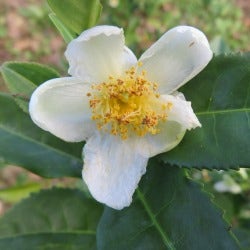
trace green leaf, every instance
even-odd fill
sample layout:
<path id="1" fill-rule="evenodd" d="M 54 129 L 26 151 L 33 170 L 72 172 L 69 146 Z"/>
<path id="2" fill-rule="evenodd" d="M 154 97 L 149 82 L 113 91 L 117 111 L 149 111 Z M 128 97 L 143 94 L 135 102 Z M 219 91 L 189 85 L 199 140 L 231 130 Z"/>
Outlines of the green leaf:
<path id="1" fill-rule="evenodd" d="M 8 188 L 2 189 L 0 189 L 0 199 L 6 202 L 13 203 L 20 201 L 20 199 L 27 197 L 31 192 L 35 192 L 40 190 L 41 188 L 41 184 L 39 183 L 27 183 L 29 184 L 20 185 Z"/>
<path id="2" fill-rule="evenodd" d="M 30 96 L 36 87 L 42 83 L 50 79 L 59 77 L 59 74 L 53 69 L 48 67 L 41 64 L 24 62 L 5 62 L 1 67 L 1 72 L 8 88 L 18 104 L 26 112 L 28 112 L 28 103 Z"/>
<path id="3" fill-rule="evenodd" d="M 104 208 L 91 199 L 85 197 L 84 193 L 78 190 L 72 189 L 62 189 L 54 188 L 50 190 L 44 190 L 39 193 L 33 195 L 15 206 L 0 219 L 0 249 L 6 249 L 10 250 L 23 249 L 27 250 L 40 249 L 52 250 L 57 249 L 95 249 L 95 238 L 97 225 Z"/>
<path id="4" fill-rule="evenodd" d="M 67 29 L 64 25 L 57 17 L 54 13 L 50 13 L 52 14 L 49 14 L 49 17 L 57 29 L 58 30 L 65 41 L 67 43 L 68 43 L 72 40 L 73 40 L 75 36 L 74 35 L 71 31 Z"/>
<path id="5" fill-rule="evenodd" d="M 71 30 L 77 34 L 80 34 L 82 31 L 95 25 L 98 20 L 99 19 L 102 7 L 99 0 L 70 0 L 72 1 L 64 0 L 47 0 L 50 7 L 55 14 L 66 27 Z"/>
<path id="6" fill-rule="evenodd" d="M 220 250 L 225 249 L 229 250 L 238 249 L 237 245 L 231 234 L 228 230 L 229 225 L 222 220 L 222 213 L 210 200 L 206 193 L 200 190 L 200 186 L 186 177 L 183 169 L 166 165 L 160 166 L 153 165 L 148 167 L 147 174 L 142 179 L 131 206 L 121 211 L 117 211 L 110 208 L 106 208 L 98 226 L 97 233 L 97 245 L 99 250 L 110 250 L 117 249 L 121 250 L 134 249 L 174 249 L 178 250 L 189 249 L 195 250 L 206 249 Z"/>
<path id="7" fill-rule="evenodd" d="M 37 127 L 31 120 L 29 116 L 21 111 L 11 97 L 0 93 L 0 107 L 5 107 L 0 109 L 0 159 L 6 163 L 21 166 L 39 175 L 46 177 L 81 176 L 82 163 L 81 154 L 83 143 L 67 143 L 44 131 Z"/>
<path id="8" fill-rule="evenodd" d="M 13 250 L 84 250 L 96 250 L 95 241 L 95 235 L 84 235 L 76 233 L 39 233 L 35 235 L 31 233 L 32 234 L 11 237 L 0 239 L 0 249 Z"/>
<path id="9" fill-rule="evenodd" d="M 250 167 L 250 155 L 249 153 L 250 143 L 250 52 L 242 55 L 239 54 L 227 56 L 221 56 L 215 57 L 201 73 L 179 90 L 184 93 L 186 99 L 192 101 L 192 106 L 196 114 L 202 125 L 202 128 L 198 128 L 194 130 L 187 132 L 181 143 L 172 151 L 162 154 L 161 158 L 167 163 L 188 167 L 226 169 L 231 168 L 246 167 Z"/>
<path id="10" fill-rule="evenodd" d="M 235 229 L 234 232 L 237 237 L 239 240 L 241 244 L 241 249 L 244 250 L 249 250 L 250 248 L 250 230 L 239 228 L 237 229 Z"/>

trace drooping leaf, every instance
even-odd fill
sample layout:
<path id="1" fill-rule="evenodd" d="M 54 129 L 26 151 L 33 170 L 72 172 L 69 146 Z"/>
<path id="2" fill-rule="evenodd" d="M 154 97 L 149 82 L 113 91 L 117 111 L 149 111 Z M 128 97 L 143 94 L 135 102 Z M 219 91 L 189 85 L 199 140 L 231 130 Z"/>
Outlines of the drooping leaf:
<path id="1" fill-rule="evenodd" d="M 192 101 L 192 106 L 196 114 L 203 127 L 187 132 L 182 142 L 173 150 L 161 155 L 161 158 L 167 163 L 188 167 L 225 169 L 243 167 L 250 167 L 250 156 L 249 152 L 250 144 L 250 53 L 225 56 L 221 56 L 215 57 L 201 73 L 179 90 L 184 93 L 186 99 Z"/>
<path id="2" fill-rule="evenodd" d="M 206 249 L 220 250 L 225 249 L 229 250 L 238 249 L 237 243 L 228 230 L 228 225 L 222 218 L 222 211 L 212 203 L 206 193 L 200 190 L 200 186 L 189 179 L 184 175 L 184 170 L 177 167 L 163 165 L 161 166 L 150 166 L 147 171 L 140 184 L 131 206 L 121 211 L 117 211 L 110 208 L 106 208 L 99 224 L 97 232 L 97 245 L 99 250 L 128 249 L 160 249 L 174 249 L 178 250 L 189 249 L 195 250 Z"/>
<path id="3" fill-rule="evenodd" d="M 81 153 L 83 144 L 81 143 L 67 143 L 44 131 L 39 128 L 33 123 L 28 115 L 21 111 L 14 101 L 10 96 L 0 93 L 0 158 L 6 163 L 21 166 L 39 175 L 46 177 L 80 176 L 82 167 Z"/>
<path id="4" fill-rule="evenodd" d="M 62 189 L 54 188 L 50 190 L 44 190 L 37 194 L 32 195 L 15 206 L 0 219 L 0 249 L 14 250 L 19 249 L 31 250 L 36 249 L 61 249 L 95 249 L 95 240 L 96 228 L 103 209 L 101 205 L 91 199 L 86 198 L 84 194 L 78 190 L 70 189 Z"/>
<path id="5" fill-rule="evenodd" d="M 80 34 L 82 31 L 95 25 L 100 15 L 102 7 L 99 0 L 70 0 L 72 1 L 64 0 L 47 0 L 50 7 L 55 14 L 64 25 L 70 30 L 71 30 L 77 34 Z"/>
<path id="6" fill-rule="evenodd" d="M 54 13 L 50 13 L 52 14 L 49 14 L 49 17 L 57 29 L 60 33 L 66 43 L 68 43 L 72 40 L 73 40 L 75 36 L 71 31 L 67 29 L 64 25 L 57 17 Z"/>
<path id="7" fill-rule="evenodd" d="M 59 77 L 59 74 L 53 69 L 44 65 L 36 63 L 20 62 L 5 62 L 1 67 L 1 72 L 8 88 L 20 107 L 26 112 L 28 112 L 28 102 L 31 94 L 37 86 L 46 81 L 50 79 Z"/>

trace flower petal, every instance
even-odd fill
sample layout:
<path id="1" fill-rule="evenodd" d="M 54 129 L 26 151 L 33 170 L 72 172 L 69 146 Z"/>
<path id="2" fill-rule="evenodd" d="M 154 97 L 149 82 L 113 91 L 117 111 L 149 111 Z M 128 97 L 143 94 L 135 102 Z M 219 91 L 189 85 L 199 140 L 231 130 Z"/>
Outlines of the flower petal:
<path id="1" fill-rule="evenodd" d="M 166 103 L 170 103 L 172 106 L 168 112 L 167 122 L 168 121 L 173 121 L 178 123 L 181 124 L 184 128 L 189 130 L 197 127 L 201 127 L 201 125 L 193 110 L 191 106 L 191 102 L 185 100 L 185 98 L 183 94 L 179 92 L 174 96 L 175 95 L 162 95 L 161 97 Z"/>
<path id="2" fill-rule="evenodd" d="M 95 199 L 115 209 L 121 209 L 127 206 L 129 206 L 132 200 L 132 196 L 136 188 L 141 177 L 145 172 L 148 158 L 142 156 L 138 154 L 133 140 L 122 140 L 118 137 L 106 134 L 104 135 L 97 133 L 88 140 L 84 148 L 84 159 L 83 178 L 87 185 L 91 193 Z"/>
<path id="3" fill-rule="evenodd" d="M 89 90 L 89 85 L 84 83 L 79 79 L 71 77 L 66 77 L 64 78 L 59 78 L 50 80 L 39 86 L 32 95 L 29 106 L 29 110 L 32 120 L 41 128 L 50 132 L 60 138 L 66 141 L 76 142 L 84 140 L 90 136 L 95 128 L 95 124 L 91 119 L 91 112 L 89 108 L 89 103 L 86 95 Z"/>
<path id="4" fill-rule="evenodd" d="M 179 144 L 185 134 L 187 129 L 189 130 L 193 128 L 200 127 L 201 125 L 193 111 L 191 105 L 191 103 L 186 101 L 184 95 L 179 92 L 175 92 L 175 96 L 171 95 L 167 95 L 161 96 L 162 100 L 167 104 L 173 105 L 170 109 L 167 114 L 167 121 L 160 124 L 159 125 L 160 132 L 158 134 L 154 135 L 149 134 L 144 137 L 140 138 L 136 141 L 140 154 L 146 157 L 151 157 L 161 153 L 166 152 L 172 149 Z"/>
<path id="5" fill-rule="evenodd" d="M 159 126 L 160 132 L 159 134 L 153 135 L 149 134 L 143 137 L 138 138 L 136 143 L 137 143 L 139 150 L 140 154 L 146 157 L 152 157 L 158 154 L 169 151 L 179 144 L 185 134 L 186 130 L 182 125 L 177 122 L 172 121 L 168 121 L 163 123 Z"/>
<path id="6" fill-rule="evenodd" d="M 139 60 L 142 64 L 141 70 L 146 70 L 148 79 L 159 84 L 159 91 L 163 94 L 170 94 L 188 81 L 200 72 L 208 63 L 212 57 L 212 52 L 206 37 L 201 31 L 193 27 L 185 26 L 178 26 L 168 31 L 154 44 L 143 54 Z"/>
<path id="7" fill-rule="evenodd" d="M 113 26 L 97 26 L 83 32 L 79 37 L 70 42 L 65 53 L 66 58 L 69 62 L 69 74 L 76 77 L 80 77 L 91 83 L 99 83 L 105 81 L 110 75 L 115 76 L 119 76 L 129 67 L 135 64 L 137 60 L 133 52 L 124 46 L 124 38 L 123 29 Z"/>

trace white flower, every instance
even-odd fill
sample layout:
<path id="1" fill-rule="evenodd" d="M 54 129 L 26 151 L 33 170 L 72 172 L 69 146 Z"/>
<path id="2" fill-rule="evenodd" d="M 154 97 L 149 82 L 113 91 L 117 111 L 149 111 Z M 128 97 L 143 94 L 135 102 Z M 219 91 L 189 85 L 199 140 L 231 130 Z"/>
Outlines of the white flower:
<path id="1" fill-rule="evenodd" d="M 242 191 L 240 185 L 238 185 L 235 181 L 230 175 L 226 174 L 224 174 L 221 181 L 216 182 L 214 185 L 215 190 L 219 192 L 229 192 L 235 194 L 237 194 L 241 192 Z"/>
<path id="2" fill-rule="evenodd" d="M 68 45 L 65 55 L 69 63 L 69 73 L 72 77 L 67 77 L 49 80 L 37 88 L 32 95 L 29 108 L 32 120 L 39 126 L 66 141 L 75 142 L 87 140 L 83 151 L 84 161 L 83 178 L 95 199 L 115 209 L 121 209 L 131 203 L 133 194 L 141 177 L 145 172 L 148 159 L 153 156 L 170 150 L 180 142 L 187 130 L 201 126 L 191 107 L 191 103 L 186 101 L 183 94 L 175 91 L 200 72 L 212 58 L 212 53 L 205 35 L 196 28 L 185 26 L 175 27 L 166 33 L 137 60 L 132 51 L 125 46 L 123 30 L 117 27 L 109 26 L 97 26 L 85 31 Z"/>

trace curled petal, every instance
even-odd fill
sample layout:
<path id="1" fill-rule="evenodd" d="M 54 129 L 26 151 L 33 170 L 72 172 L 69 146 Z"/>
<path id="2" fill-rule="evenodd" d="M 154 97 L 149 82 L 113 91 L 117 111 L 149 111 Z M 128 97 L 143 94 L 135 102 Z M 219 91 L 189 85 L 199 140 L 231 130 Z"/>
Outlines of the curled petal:
<path id="1" fill-rule="evenodd" d="M 100 202 L 104 203 L 110 207 L 117 209 L 121 209 L 127 206 L 129 206 L 132 200 L 132 196 L 136 188 L 141 177 L 145 172 L 148 158 L 144 157 L 139 154 L 135 144 L 133 144 L 133 140 L 122 140 L 118 137 L 107 134 L 103 135 L 97 133 L 89 139 L 86 144 L 83 151 L 84 159 L 83 178 L 94 198 Z"/>
<path id="2" fill-rule="evenodd" d="M 167 121 L 159 123 L 159 133 L 154 135 L 149 134 L 136 140 L 140 154 L 146 157 L 151 157 L 161 153 L 166 152 L 172 149 L 179 144 L 185 134 L 186 130 L 189 130 L 198 127 L 202 127 L 199 121 L 194 113 L 190 102 L 187 102 L 183 94 L 179 92 L 175 92 L 174 95 L 165 95 L 160 97 L 166 104 L 171 106 L 167 112 Z"/>
<path id="3" fill-rule="evenodd" d="M 183 94 L 179 92 L 176 92 L 175 95 L 164 95 L 160 97 L 165 101 L 165 103 L 172 105 L 167 113 L 167 122 L 169 121 L 173 121 L 178 123 L 185 129 L 189 129 L 187 130 L 193 129 L 197 127 L 201 127 L 201 125 L 193 110 L 191 106 L 191 102 L 185 100 L 185 98 Z"/>
<path id="4" fill-rule="evenodd" d="M 110 75 L 115 76 L 119 76 L 129 67 L 135 64 L 137 60 L 134 54 L 125 46 L 123 29 L 113 26 L 97 26 L 85 31 L 77 38 L 71 41 L 68 46 L 65 55 L 69 63 L 69 74 L 75 77 L 80 77 L 89 82 L 99 83 L 105 81 Z"/>
<path id="5" fill-rule="evenodd" d="M 169 94 L 176 90 L 200 72 L 208 63 L 212 57 L 212 53 L 206 36 L 199 30 L 193 27 L 185 26 L 178 26 L 168 31 L 154 44 L 143 54 L 139 60 L 142 64 L 141 70 L 146 70 L 148 79 L 159 84 L 159 89 L 161 94 Z"/>
<path id="6" fill-rule="evenodd" d="M 50 80 L 39 86 L 34 92 L 31 97 L 29 108 L 30 115 L 32 119 L 38 126 L 47 131 L 66 141 L 76 142 L 86 140 L 93 132 L 95 125 L 91 119 L 91 111 L 89 108 L 89 104 L 87 94 L 89 91 L 89 85 L 82 82 L 81 79 L 70 77 L 63 78 L 58 78 Z"/>

